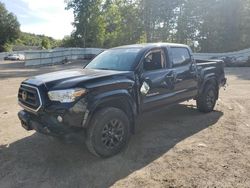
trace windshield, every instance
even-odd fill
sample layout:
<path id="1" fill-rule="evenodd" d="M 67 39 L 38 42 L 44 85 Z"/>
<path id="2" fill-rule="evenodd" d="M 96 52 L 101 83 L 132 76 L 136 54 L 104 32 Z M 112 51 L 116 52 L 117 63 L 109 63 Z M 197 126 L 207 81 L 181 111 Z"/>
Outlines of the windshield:
<path id="1" fill-rule="evenodd" d="M 136 49 L 113 49 L 105 51 L 92 60 L 86 67 L 88 69 L 98 69 L 109 70 L 126 71 L 130 71 L 138 54 L 138 52 L 141 50 L 138 48 L 134 48 Z"/>

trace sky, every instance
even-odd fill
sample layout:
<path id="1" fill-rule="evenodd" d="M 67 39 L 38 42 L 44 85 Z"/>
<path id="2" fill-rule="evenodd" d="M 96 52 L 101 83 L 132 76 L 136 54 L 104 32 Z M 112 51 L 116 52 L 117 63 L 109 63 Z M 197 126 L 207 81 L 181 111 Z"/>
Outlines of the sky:
<path id="1" fill-rule="evenodd" d="M 65 10 L 66 5 L 63 0 L 0 0 L 0 2 L 4 3 L 8 11 L 13 13 L 16 15 L 19 22 L 21 26 L 20 27 L 21 31 L 26 32 L 37 34 L 41 34 L 52 37 L 56 39 L 62 39 L 65 35 L 70 35 L 73 30 L 72 22 L 74 21 L 74 18 L 72 10 Z"/>

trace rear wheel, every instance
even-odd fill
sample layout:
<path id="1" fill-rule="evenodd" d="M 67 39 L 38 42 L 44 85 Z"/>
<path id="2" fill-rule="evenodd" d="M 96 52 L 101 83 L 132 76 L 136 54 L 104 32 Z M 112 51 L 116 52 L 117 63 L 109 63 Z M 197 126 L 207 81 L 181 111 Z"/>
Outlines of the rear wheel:
<path id="1" fill-rule="evenodd" d="M 208 84 L 201 94 L 198 97 L 196 101 L 198 110 L 202 112 L 207 113 L 213 111 L 214 108 L 217 100 L 217 94 L 218 90 L 217 90 L 215 85 L 213 84 Z"/>
<path id="2" fill-rule="evenodd" d="M 90 126 L 87 131 L 86 145 L 91 153 L 97 156 L 104 157 L 109 157 L 114 155 L 120 152 L 126 145 L 130 137 L 129 122 L 127 115 L 123 111 L 119 109 L 109 107 L 111 108 L 100 109 L 102 110 L 97 111 L 92 120 Z"/>

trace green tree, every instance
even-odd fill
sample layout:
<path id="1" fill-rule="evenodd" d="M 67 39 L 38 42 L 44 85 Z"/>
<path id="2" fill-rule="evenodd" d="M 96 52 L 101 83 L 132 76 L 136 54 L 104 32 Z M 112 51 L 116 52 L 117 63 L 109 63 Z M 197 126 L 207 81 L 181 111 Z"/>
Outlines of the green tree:
<path id="1" fill-rule="evenodd" d="M 204 1 L 201 6 L 202 11 L 200 11 L 202 16 L 202 23 L 199 29 L 199 42 L 201 51 L 206 52 L 225 52 L 239 50 L 240 48 L 240 30 L 241 32 L 240 24 L 242 19 L 241 16 L 241 10 L 244 5 L 243 0 L 211 0 L 210 2 Z"/>
<path id="2" fill-rule="evenodd" d="M 138 9 L 140 16 L 140 20 L 143 26 L 143 32 L 146 36 L 147 40 L 147 42 L 168 41 L 173 41 L 175 32 L 176 22 L 175 18 L 177 8 L 180 3 L 180 1 L 163 0 L 154 0 L 156 1 L 148 0 L 139 0 L 139 4 Z"/>
<path id="3" fill-rule="evenodd" d="M 61 42 L 61 46 L 64 47 L 74 47 L 75 46 L 75 42 L 73 37 L 71 36 L 65 36 Z"/>
<path id="4" fill-rule="evenodd" d="M 12 42 L 19 37 L 20 31 L 20 25 L 17 20 L 16 16 L 11 13 L 8 12 L 5 7 L 3 3 L 0 2 L 0 51 L 4 51 L 5 50 L 4 46 L 8 46 L 8 44 Z"/>
<path id="5" fill-rule="evenodd" d="M 103 45 L 105 33 L 105 25 L 101 10 L 100 11 L 101 0 L 69 0 L 67 3 L 67 9 L 73 9 L 74 13 L 74 22 L 75 30 L 72 35 L 75 41 L 77 46 L 82 47 L 99 47 Z"/>
<path id="6" fill-rule="evenodd" d="M 125 44 L 129 44 L 141 42 L 146 42 L 146 40 L 144 40 L 146 36 L 144 31 L 143 29 L 143 25 L 140 18 L 140 14 L 138 10 L 139 6 L 140 6 L 139 1 L 123 0 L 124 1 L 119 1 L 119 3 L 118 5 L 121 18 L 121 28 L 119 36 L 118 42 L 123 45 Z"/>
<path id="7" fill-rule="evenodd" d="M 38 35 L 29 33 L 21 32 L 20 36 L 18 40 L 16 40 L 14 44 L 28 46 L 36 46 L 38 47 L 42 45 L 42 41 L 45 40 L 47 40 L 49 44 L 48 48 L 53 48 L 58 46 L 62 43 L 61 42 L 60 40 L 56 40 L 51 37 L 49 37 L 42 35 Z"/>
<path id="8" fill-rule="evenodd" d="M 249 48 L 250 46 L 250 34 L 249 36 L 250 30 L 250 0 L 241 0 L 242 2 L 242 4 L 240 12 L 240 42 L 240 49 Z"/>
<path id="9" fill-rule="evenodd" d="M 138 6 L 138 1 L 124 0 L 92 0 L 94 1 L 86 0 L 69 0 L 67 4 L 67 9 L 73 9 L 75 18 L 74 22 L 75 30 L 72 35 L 72 37 L 76 46 L 85 47 L 107 47 L 107 48 L 118 45 L 134 43 L 138 41 L 142 34 L 142 29 L 139 17 Z"/>
<path id="10" fill-rule="evenodd" d="M 239 50 L 240 49 L 250 47 L 250 0 L 211 0 L 207 1 L 201 0 L 179 0 L 177 1 L 167 0 L 84 0 L 68 0 L 67 9 L 73 9 L 75 18 L 74 22 L 75 30 L 73 31 L 71 44 L 82 47 L 111 47 L 119 45 L 141 42 L 173 42 L 184 43 L 203 52 L 223 52 Z"/>
<path id="11" fill-rule="evenodd" d="M 50 43 L 48 39 L 43 39 L 41 43 L 42 48 L 47 49 L 51 48 L 50 47 Z"/>

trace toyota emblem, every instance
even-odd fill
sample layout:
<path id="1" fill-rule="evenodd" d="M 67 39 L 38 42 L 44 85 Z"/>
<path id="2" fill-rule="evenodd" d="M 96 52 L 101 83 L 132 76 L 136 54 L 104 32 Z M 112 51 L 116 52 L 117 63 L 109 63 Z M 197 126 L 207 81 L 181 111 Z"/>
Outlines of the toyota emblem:
<path id="1" fill-rule="evenodd" d="M 22 93 L 22 98 L 25 102 L 26 101 L 28 96 L 27 97 L 27 93 L 28 92 L 24 91 Z"/>

